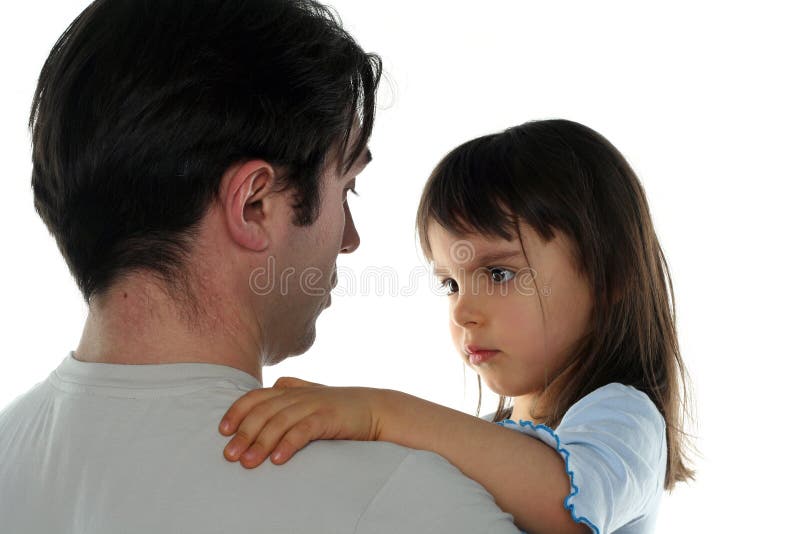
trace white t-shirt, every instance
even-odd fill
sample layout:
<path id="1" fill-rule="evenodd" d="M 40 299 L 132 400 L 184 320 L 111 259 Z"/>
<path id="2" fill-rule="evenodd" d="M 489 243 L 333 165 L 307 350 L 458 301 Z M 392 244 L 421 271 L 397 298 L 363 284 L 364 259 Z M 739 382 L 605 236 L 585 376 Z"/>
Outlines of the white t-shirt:
<path id="1" fill-rule="evenodd" d="M 661 498 L 666 470 L 667 450 L 665 421 L 655 405 L 646 394 L 636 388 L 618 383 L 610 383 L 595 390 L 578 401 L 567 410 L 560 423 L 555 429 L 528 421 L 505 420 L 496 424 L 524 433 L 542 441 L 560 453 L 571 482 L 571 490 L 562 503 L 576 522 L 587 524 L 595 534 L 648 534 L 653 532 Z M 493 415 L 482 416 L 490 421 Z"/>
<path id="2" fill-rule="evenodd" d="M 6 533 L 138 533 L 328 533 L 518 533 L 510 515 L 498 509 L 488 491 L 436 454 L 382 442 L 314 441 L 283 466 L 276 466 L 268 461 L 251 470 L 223 458 L 223 449 L 230 438 L 218 433 L 218 423 L 231 404 L 248 390 L 263 387 L 254 377 L 235 368 L 211 364 L 120 365 L 81 362 L 70 353 L 52 374 L 0 411 L 0 531 Z"/>

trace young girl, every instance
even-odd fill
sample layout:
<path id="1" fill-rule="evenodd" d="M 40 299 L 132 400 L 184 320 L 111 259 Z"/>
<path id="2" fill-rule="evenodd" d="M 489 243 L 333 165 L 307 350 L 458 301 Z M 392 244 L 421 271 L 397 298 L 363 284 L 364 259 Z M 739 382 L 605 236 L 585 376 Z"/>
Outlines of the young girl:
<path id="1" fill-rule="evenodd" d="M 438 453 L 493 494 L 499 507 L 512 514 L 518 526 L 528 532 L 652 533 L 662 491 L 695 476 L 687 466 L 681 395 L 687 393 L 675 327 L 671 279 L 653 227 L 644 191 L 625 159 L 605 138 L 585 126 L 565 120 L 531 122 L 467 142 L 446 156 L 426 183 L 416 223 L 423 249 L 450 296 L 450 331 L 458 353 L 502 399 L 490 422 L 396 391 L 365 388 L 334 388 L 283 377 L 271 388 L 251 391 L 235 402 L 223 418 L 219 429 L 225 436 L 237 432 L 224 451 L 227 458 L 253 468 L 269 456 L 274 464 L 282 464 L 313 439 L 381 440 Z"/>

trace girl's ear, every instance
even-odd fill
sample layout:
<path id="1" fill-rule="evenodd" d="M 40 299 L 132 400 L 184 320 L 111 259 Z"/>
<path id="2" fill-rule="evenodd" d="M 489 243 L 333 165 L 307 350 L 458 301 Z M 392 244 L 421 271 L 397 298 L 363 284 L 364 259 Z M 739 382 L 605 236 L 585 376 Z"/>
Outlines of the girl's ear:
<path id="1" fill-rule="evenodd" d="M 287 195 L 276 191 L 276 172 L 273 166 L 262 160 L 251 160 L 230 167 L 223 177 L 220 187 L 220 197 L 228 230 L 233 240 L 241 246 L 255 252 L 262 251 L 271 245 L 277 228 L 285 224 Z"/>
<path id="2" fill-rule="evenodd" d="M 615 291 L 612 295 L 612 305 L 617 305 L 621 298 L 621 292 L 617 291 Z"/>
<path id="3" fill-rule="evenodd" d="M 616 288 L 612 291 L 611 296 L 611 304 L 612 306 L 618 304 L 621 299 L 623 295 L 623 290 L 620 288 Z"/>

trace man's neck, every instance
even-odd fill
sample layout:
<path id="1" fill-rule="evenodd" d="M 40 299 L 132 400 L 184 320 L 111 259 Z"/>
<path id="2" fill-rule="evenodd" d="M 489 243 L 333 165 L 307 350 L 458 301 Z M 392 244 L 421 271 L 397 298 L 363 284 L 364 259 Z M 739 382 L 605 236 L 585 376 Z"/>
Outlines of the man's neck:
<path id="1" fill-rule="evenodd" d="M 233 313 L 232 307 L 222 306 L 217 298 L 212 305 L 198 306 L 204 313 L 203 317 L 189 317 L 159 286 L 140 277 L 132 277 L 118 283 L 104 295 L 91 305 L 79 345 L 74 356 L 81 361 L 101 363 L 127 364 L 204 363 L 230 366 L 246 372 L 262 382 L 260 349 L 260 341 L 255 333 L 245 325 L 241 314 Z M 214 310 L 213 316 L 206 312 Z"/>

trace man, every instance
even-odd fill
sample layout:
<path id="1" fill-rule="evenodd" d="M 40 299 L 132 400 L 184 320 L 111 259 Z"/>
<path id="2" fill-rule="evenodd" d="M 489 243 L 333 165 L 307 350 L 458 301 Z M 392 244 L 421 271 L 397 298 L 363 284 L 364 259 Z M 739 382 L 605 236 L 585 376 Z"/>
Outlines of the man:
<path id="1" fill-rule="evenodd" d="M 31 113 L 34 206 L 52 233 L 90 309 L 80 343 L 48 378 L 0 412 L 0 529 L 4 532 L 193 532 L 323 532 L 327 533 L 516 532 L 509 515 L 498 510 L 489 494 L 439 456 L 386 443 L 321 441 L 312 443 L 284 466 L 267 463 L 252 471 L 224 459 L 222 452 L 228 438 L 218 432 L 219 421 L 232 402 L 251 389 L 261 387 L 261 367 L 307 351 L 315 339 L 315 319 L 328 304 L 336 278 L 335 257 L 356 250 L 360 241 L 349 211 L 346 195 L 371 157 L 366 145 L 373 127 L 375 92 L 382 66 L 378 57 L 363 52 L 328 10 L 310 0 L 99 0 L 90 5 L 60 37 L 42 69 Z"/>

